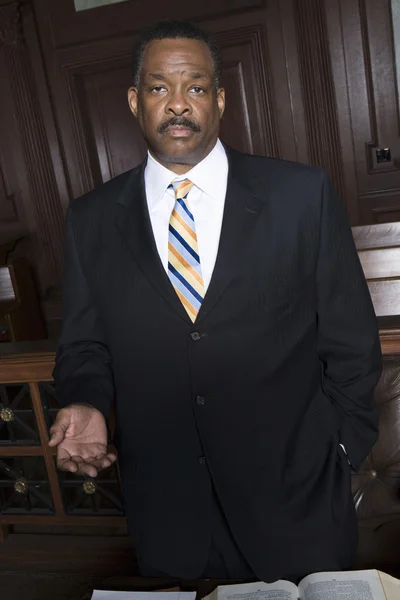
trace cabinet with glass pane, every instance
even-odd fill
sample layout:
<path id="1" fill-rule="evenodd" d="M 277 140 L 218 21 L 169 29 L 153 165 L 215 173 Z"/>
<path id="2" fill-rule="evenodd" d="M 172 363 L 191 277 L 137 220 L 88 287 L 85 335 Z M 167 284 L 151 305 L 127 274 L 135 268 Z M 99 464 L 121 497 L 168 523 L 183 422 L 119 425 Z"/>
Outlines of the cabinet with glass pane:
<path id="1" fill-rule="evenodd" d="M 58 471 L 55 460 L 57 452 L 48 446 L 50 428 L 59 408 L 51 375 L 54 364 L 54 352 L 32 352 L 25 354 L 8 355 L 0 357 L 0 528 L 3 539 L 7 526 L 15 524 L 30 524 L 41 523 L 61 525 L 75 525 L 120 526 L 125 524 L 121 495 L 119 475 L 117 465 L 103 472 L 95 479 Z"/>

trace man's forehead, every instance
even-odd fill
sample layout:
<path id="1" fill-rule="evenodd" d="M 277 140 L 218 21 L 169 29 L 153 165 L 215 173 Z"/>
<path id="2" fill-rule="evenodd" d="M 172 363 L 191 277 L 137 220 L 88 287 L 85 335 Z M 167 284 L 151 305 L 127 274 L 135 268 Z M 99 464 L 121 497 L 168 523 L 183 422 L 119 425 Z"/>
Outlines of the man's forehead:
<path id="1" fill-rule="evenodd" d="M 143 66 L 146 70 L 157 71 L 162 71 L 169 68 L 180 68 L 184 70 L 195 72 L 203 72 L 207 73 L 213 66 L 212 57 L 206 44 L 202 40 L 180 39 L 153 40 L 147 48 L 144 57 Z"/>

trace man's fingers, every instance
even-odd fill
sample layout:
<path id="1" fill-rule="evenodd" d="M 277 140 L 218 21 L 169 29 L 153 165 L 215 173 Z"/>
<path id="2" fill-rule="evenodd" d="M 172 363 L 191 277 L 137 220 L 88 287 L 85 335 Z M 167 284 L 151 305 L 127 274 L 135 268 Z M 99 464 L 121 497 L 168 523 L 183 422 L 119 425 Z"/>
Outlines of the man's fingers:
<path id="1" fill-rule="evenodd" d="M 82 456 L 78 455 L 72 455 L 71 458 L 71 460 L 79 466 L 80 464 L 85 462 L 85 460 Z"/>
<path id="2" fill-rule="evenodd" d="M 78 454 L 71 455 L 68 451 L 59 446 L 58 450 L 57 461 L 57 465 L 59 469 L 77 474 L 90 476 L 91 477 L 97 477 L 98 472 L 111 466 L 117 459 L 116 455 L 112 453 L 107 454 L 103 453 L 99 453 L 93 456 L 82 456 Z"/>
<path id="3" fill-rule="evenodd" d="M 78 467 L 76 463 L 75 462 L 71 460 L 66 458 L 67 459 L 58 459 L 57 462 L 57 466 L 60 470 L 67 471 L 75 473 L 78 471 Z"/>
<path id="4" fill-rule="evenodd" d="M 75 462 L 71 460 L 71 456 L 68 451 L 58 446 L 57 453 L 57 467 L 61 470 L 75 472 L 77 471 L 77 466 Z"/>
<path id="5" fill-rule="evenodd" d="M 106 453 L 102 453 L 95 456 L 94 460 L 99 461 L 103 461 L 107 462 L 107 466 L 111 466 L 117 459 L 116 455 L 115 455 L 111 453 L 105 454 Z"/>
<path id="6" fill-rule="evenodd" d="M 78 469 L 77 473 L 82 475 L 86 475 L 90 477 L 96 477 L 98 473 L 98 469 L 92 464 L 85 463 L 81 463 Z"/>
<path id="7" fill-rule="evenodd" d="M 49 446 L 53 447 L 58 445 L 63 441 L 65 437 L 65 433 L 68 428 L 70 424 L 70 411 L 61 409 L 57 415 L 55 422 L 50 429 L 51 438 L 49 442 Z"/>
<path id="8" fill-rule="evenodd" d="M 103 457 L 99 459 L 93 459 L 89 462 L 90 461 L 86 461 L 86 464 L 89 464 L 99 470 L 105 469 L 111 466 L 111 461 L 104 456 L 105 457 Z"/>
<path id="9" fill-rule="evenodd" d="M 97 473 L 100 468 L 100 464 L 97 469 L 96 467 L 97 466 L 87 462 L 81 457 L 76 455 L 76 456 L 65 458 L 58 458 L 57 465 L 60 470 L 71 472 L 78 475 L 87 475 L 91 477 L 96 477 Z"/>

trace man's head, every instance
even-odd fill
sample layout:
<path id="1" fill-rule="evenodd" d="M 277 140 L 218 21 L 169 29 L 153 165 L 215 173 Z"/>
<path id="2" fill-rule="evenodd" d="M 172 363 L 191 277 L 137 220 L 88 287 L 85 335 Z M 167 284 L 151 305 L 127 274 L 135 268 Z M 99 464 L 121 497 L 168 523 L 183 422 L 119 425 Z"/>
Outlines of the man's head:
<path id="1" fill-rule="evenodd" d="M 133 87 L 129 89 L 128 97 L 131 110 L 138 119 L 141 129 L 150 151 L 157 160 L 178 174 L 186 172 L 205 157 L 215 145 L 225 104 L 224 90 L 219 87 L 220 83 L 221 64 L 219 49 L 212 36 L 193 23 L 182 21 L 165 21 L 147 30 L 142 34 L 135 47 L 133 59 Z"/>

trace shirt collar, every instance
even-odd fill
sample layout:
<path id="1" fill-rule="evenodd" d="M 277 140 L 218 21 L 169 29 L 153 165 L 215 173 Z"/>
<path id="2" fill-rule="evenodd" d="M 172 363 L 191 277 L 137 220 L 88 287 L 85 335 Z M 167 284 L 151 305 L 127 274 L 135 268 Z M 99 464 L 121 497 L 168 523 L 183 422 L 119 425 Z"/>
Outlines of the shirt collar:
<path id="1" fill-rule="evenodd" d="M 178 176 L 155 160 L 152 155 L 148 152 L 148 159 L 145 170 L 145 184 L 148 204 L 151 211 L 161 200 L 172 181 L 188 179 L 193 182 L 195 186 L 211 197 L 217 200 L 224 200 L 226 192 L 228 172 L 228 160 L 224 147 L 219 139 L 211 152 L 199 163 L 188 172 L 182 176 Z"/>

